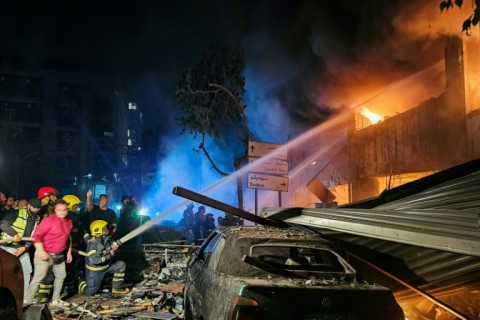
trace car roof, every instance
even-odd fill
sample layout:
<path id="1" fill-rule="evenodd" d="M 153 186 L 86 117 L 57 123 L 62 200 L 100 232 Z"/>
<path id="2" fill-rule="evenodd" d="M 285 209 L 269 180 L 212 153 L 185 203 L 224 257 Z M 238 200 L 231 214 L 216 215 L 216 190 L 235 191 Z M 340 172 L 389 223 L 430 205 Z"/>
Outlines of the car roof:
<path id="1" fill-rule="evenodd" d="M 225 248 L 229 248 L 222 251 L 221 262 L 218 267 L 218 271 L 223 273 L 237 276 L 241 275 L 249 277 L 256 276 L 265 275 L 265 272 L 249 265 L 242 261 L 242 257 L 249 254 L 250 248 L 254 245 L 274 245 L 297 246 L 307 246 L 330 251 L 334 251 L 342 257 L 342 253 L 339 246 L 335 243 L 323 238 L 318 232 L 312 231 L 305 229 L 294 227 L 284 229 L 266 226 L 243 226 L 239 227 L 232 227 L 222 228 L 217 230 L 225 235 Z"/>
<path id="2" fill-rule="evenodd" d="M 332 242 L 322 237 L 320 233 L 316 231 L 304 228 L 294 226 L 287 228 L 279 228 L 260 225 L 255 226 L 244 226 L 223 228 L 222 232 L 228 237 L 233 238 L 253 238 L 264 239 L 266 238 L 280 240 L 295 240 L 299 241 L 306 240 L 314 240 L 320 243 L 330 244 Z"/>

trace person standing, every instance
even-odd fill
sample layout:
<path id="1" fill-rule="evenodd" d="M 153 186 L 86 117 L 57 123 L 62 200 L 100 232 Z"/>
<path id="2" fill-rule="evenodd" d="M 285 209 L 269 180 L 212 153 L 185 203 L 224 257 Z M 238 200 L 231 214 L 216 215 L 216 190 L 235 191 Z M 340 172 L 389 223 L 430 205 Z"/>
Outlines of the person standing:
<path id="1" fill-rule="evenodd" d="M 84 237 L 88 232 L 81 219 L 78 212 L 78 207 L 81 202 L 79 198 L 75 195 L 67 194 L 61 198 L 68 204 L 68 218 L 72 220 L 72 228 L 71 235 L 73 250 L 72 258 L 73 258 L 72 262 L 66 265 L 66 278 L 64 284 L 64 290 L 63 297 L 67 296 L 71 296 L 77 293 L 78 289 L 78 278 L 84 271 L 84 257 L 78 254 L 75 250 L 83 251 L 85 250 Z"/>
<path id="2" fill-rule="evenodd" d="M 4 204 L 5 206 L 6 201 L 6 197 L 4 193 L 2 192 L 0 192 L 0 208 L 3 208 Z M 3 213 L 0 209 L 0 219 L 3 215 Z"/>
<path id="3" fill-rule="evenodd" d="M 59 193 L 54 187 L 48 186 L 43 186 L 38 189 L 37 193 L 37 197 L 41 202 L 42 206 L 38 214 L 41 220 L 51 215 L 54 211 L 54 207 Z M 40 303 L 47 303 L 50 299 L 52 292 L 55 277 L 51 269 L 50 269 L 46 277 L 42 281 L 39 286 L 38 291 L 38 298 Z"/>
<path id="4" fill-rule="evenodd" d="M 216 228 L 215 221 L 214 217 L 212 213 L 208 213 L 206 214 L 205 229 L 205 236 L 207 236 Z"/>
<path id="5" fill-rule="evenodd" d="M 117 217 L 114 211 L 108 207 L 109 197 L 105 194 L 99 195 L 98 206 L 92 203 L 92 191 L 88 190 L 86 197 L 86 208 L 89 214 L 89 225 L 94 221 L 99 220 L 107 221 L 112 228 L 110 236 L 112 236 L 115 232 L 117 228 Z"/>
<path id="6" fill-rule="evenodd" d="M 199 239 L 204 239 L 205 235 L 204 231 L 206 219 L 205 217 L 205 213 L 206 211 L 204 206 L 200 206 L 199 205 L 198 210 L 195 214 L 194 230 L 195 242 Z"/>
<path id="7" fill-rule="evenodd" d="M 6 201 L 4 205 L 1 209 L 2 210 L 2 214 L 0 214 L 0 216 L 4 216 L 9 213 L 15 211 L 15 206 L 14 208 L 15 202 L 15 198 L 12 196 L 6 196 Z"/>
<path id="8" fill-rule="evenodd" d="M 132 208 L 130 204 L 130 200 L 129 196 L 125 195 L 121 197 L 121 200 L 122 204 L 120 210 L 119 225 L 117 233 L 117 236 L 121 238 L 122 237 L 128 233 L 131 229 L 130 224 L 129 226 L 131 211 L 132 213 Z"/>
<path id="9" fill-rule="evenodd" d="M 49 215 L 53 213 L 53 209 L 57 200 L 57 197 L 59 193 L 56 189 L 50 186 L 45 186 L 38 189 L 37 196 L 41 201 L 42 207 L 39 213 L 40 219 L 42 219 L 49 216 Z"/>
<path id="10" fill-rule="evenodd" d="M 67 251 L 66 260 L 69 264 L 72 260 L 71 244 L 72 244 L 70 233 L 72 229 L 72 221 L 67 219 L 68 213 L 68 207 L 65 201 L 59 199 L 54 206 L 54 213 L 42 220 L 39 225 L 33 236 L 33 241 L 36 251 L 34 257 L 34 275 L 28 289 L 28 293 L 25 299 L 25 305 L 31 304 L 40 283 L 45 277 L 51 268 L 55 277 L 53 289 L 53 294 L 51 306 L 58 306 L 67 307 L 71 304 L 60 299 L 61 290 L 66 276 L 65 259 L 64 252 Z M 70 239 L 70 245 L 67 250 L 67 243 Z"/>
<path id="11" fill-rule="evenodd" d="M 22 266 L 24 278 L 24 297 L 27 297 L 27 291 L 31 276 L 32 271 L 33 271 L 28 250 L 32 243 L 23 241 L 20 238 L 27 237 L 31 237 L 37 227 L 40 220 L 38 213 L 41 207 L 41 203 L 39 199 L 33 197 L 28 203 L 27 207 L 11 212 L 4 216 L 0 221 L 0 228 L 1 232 L 0 237 L 3 240 L 11 238 L 12 242 L 0 245 L 0 247 L 6 251 L 19 257 Z"/>
<path id="12" fill-rule="evenodd" d="M 191 244 L 195 242 L 194 228 L 195 226 L 195 219 L 193 210 L 194 208 L 194 204 L 190 203 L 186 208 L 183 213 L 183 218 L 181 221 L 180 225 L 182 229 L 182 232 L 186 240 L 187 244 Z"/>
<path id="13" fill-rule="evenodd" d="M 28 200 L 26 199 L 20 199 L 18 200 L 17 200 L 15 205 L 15 209 L 19 209 L 26 208 L 28 204 Z"/>

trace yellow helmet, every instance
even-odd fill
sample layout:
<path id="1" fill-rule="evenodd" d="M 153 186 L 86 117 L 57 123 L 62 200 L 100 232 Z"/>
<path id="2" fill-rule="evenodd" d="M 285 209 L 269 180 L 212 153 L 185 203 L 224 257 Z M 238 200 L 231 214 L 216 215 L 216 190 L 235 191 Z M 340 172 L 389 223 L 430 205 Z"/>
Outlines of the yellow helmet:
<path id="1" fill-rule="evenodd" d="M 72 195 L 68 194 L 70 195 L 66 195 L 61 199 L 68 203 L 68 210 L 71 211 L 73 210 L 73 206 L 81 203 L 80 199 L 77 196 L 73 195 Z"/>
<path id="2" fill-rule="evenodd" d="M 91 236 L 98 236 L 102 235 L 102 229 L 109 223 L 103 220 L 94 220 L 90 225 Z"/>

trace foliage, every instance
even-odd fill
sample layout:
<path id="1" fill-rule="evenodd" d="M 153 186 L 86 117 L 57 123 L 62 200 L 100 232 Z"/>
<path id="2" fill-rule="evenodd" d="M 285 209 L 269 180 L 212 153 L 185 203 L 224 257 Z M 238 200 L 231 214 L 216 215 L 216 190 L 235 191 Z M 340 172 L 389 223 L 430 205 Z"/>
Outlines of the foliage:
<path id="1" fill-rule="evenodd" d="M 248 138 L 247 120 L 245 116 L 243 101 L 245 81 L 243 71 L 245 66 L 243 53 L 237 51 L 229 55 L 225 49 L 211 47 L 202 57 L 200 61 L 195 67 L 184 72 L 175 92 L 176 99 L 185 115 L 175 119 L 181 127 L 183 133 L 188 132 L 194 135 L 194 138 L 201 137 L 201 141 L 196 151 L 202 150 L 216 170 L 225 176 L 227 174 L 220 170 L 216 165 L 205 147 L 205 137 L 209 136 L 218 139 L 222 137 L 226 129 L 233 130 L 238 140 L 247 148 Z"/>
<path id="2" fill-rule="evenodd" d="M 467 35 L 470 35 L 470 28 L 473 26 L 471 25 L 475 26 L 479 23 L 480 19 L 480 0 L 472 0 L 473 8 L 473 14 L 470 16 L 463 22 L 462 27 L 462 32 L 466 32 Z M 442 10 L 447 10 L 453 8 L 454 4 L 458 7 L 461 8 L 463 4 L 463 0 L 442 0 L 440 4 L 440 9 L 442 13 L 444 11 Z"/>

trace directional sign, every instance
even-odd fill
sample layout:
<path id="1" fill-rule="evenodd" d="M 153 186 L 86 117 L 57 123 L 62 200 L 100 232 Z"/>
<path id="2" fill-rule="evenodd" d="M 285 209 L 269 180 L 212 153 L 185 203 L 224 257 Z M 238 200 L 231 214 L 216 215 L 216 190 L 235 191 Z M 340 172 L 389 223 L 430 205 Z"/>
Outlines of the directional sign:
<path id="1" fill-rule="evenodd" d="M 260 173 L 283 174 L 283 175 L 288 174 L 288 162 L 284 160 L 278 159 L 259 158 L 253 157 L 249 157 L 250 169 L 249 171 L 259 172 Z"/>
<path id="2" fill-rule="evenodd" d="M 249 141 L 248 144 L 248 156 L 257 157 L 261 157 L 266 155 L 269 153 L 281 148 L 283 146 L 279 144 L 265 143 L 254 141 Z M 276 152 L 272 155 L 272 158 L 287 160 L 288 155 L 287 154 L 287 150 L 288 149 L 284 148 L 283 149 Z"/>
<path id="3" fill-rule="evenodd" d="M 268 175 L 252 173 L 248 173 L 248 188 L 257 189 L 271 190 L 278 191 L 288 192 L 288 184 L 289 180 L 288 177 Z"/>

